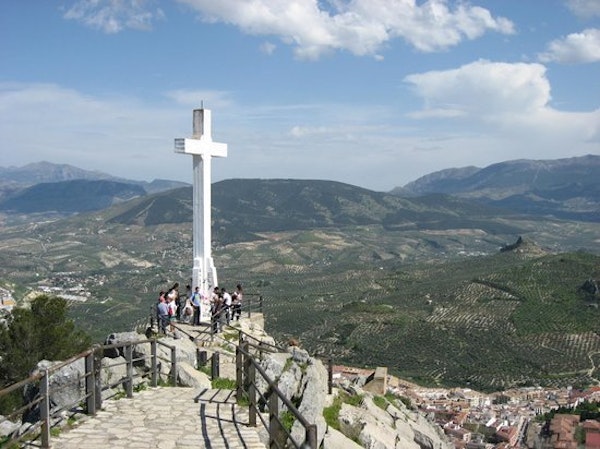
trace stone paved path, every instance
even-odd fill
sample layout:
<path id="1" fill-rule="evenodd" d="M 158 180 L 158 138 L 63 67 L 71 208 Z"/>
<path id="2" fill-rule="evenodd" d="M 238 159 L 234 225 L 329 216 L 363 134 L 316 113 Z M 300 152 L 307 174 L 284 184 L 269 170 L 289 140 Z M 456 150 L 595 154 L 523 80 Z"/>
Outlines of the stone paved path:
<path id="1" fill-rule="evenodd" d="M 158 387 L 145 390 L 134 394 L 134 398 L 105 401 L 102 410 L 94 417 L 85 418 L 77 427 L 63 432 L 57 437 L 51 437 L 51 445 L 53 449 L 169 449 L 173 448 L 238 449 L 265 449 L 265 445 L 261 442 L 255 429 L 247 426 L 248 416 L 247 410 L 235 405 L 234 392 L 229 390 L 197 390 L 180 387 Z"/>

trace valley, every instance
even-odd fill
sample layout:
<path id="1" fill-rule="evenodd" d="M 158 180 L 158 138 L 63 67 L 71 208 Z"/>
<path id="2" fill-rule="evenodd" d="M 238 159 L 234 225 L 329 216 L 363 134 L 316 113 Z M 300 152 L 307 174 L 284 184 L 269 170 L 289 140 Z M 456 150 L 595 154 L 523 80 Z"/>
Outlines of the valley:
<path id="1" fill-rule="evenodd" d="M 592 362 L 600 350 L 598 297 L 587 303 L 576 291 L 588 278 L 600 279 L 600 260 L 596 224 L 567 223 L 547 222 L 511 221 L 523 231 L 524 244 L 515 251 L 500 252 L 501 247 L 517 239 L 514 235 L 492 235 L 479 230 L 391 231 L 377 225 L 260 233 L 254 240 L 218 245 L 214 254 L 222 285 L 229 287 L 241 282 L 249 296 L 264 296 L 267 330 L 281 342 L 295 337 L 310 351 L 344 364 L 366 366 L 387 365 L 392 373 L 420 384 L 445 386 L 462 385 L 487 391 L 527 385 L 561 386 L 590 383 L 599 375 Z M 110 213 L 105 211 L 45 224 L 5 229 L 0 240 L 1 279 L 9 281 L 19 302 L 49 288 L 86 298 L 70 300 L 72 317 L 99 342 L 110 333 L 146 324 L 158 291 L 177 281 L 185 284 L 191 260 L 191 224 L 165 224 L 148 227 L 110 223 Z M 571 252 L 584 247 L 586 252 Z"/>

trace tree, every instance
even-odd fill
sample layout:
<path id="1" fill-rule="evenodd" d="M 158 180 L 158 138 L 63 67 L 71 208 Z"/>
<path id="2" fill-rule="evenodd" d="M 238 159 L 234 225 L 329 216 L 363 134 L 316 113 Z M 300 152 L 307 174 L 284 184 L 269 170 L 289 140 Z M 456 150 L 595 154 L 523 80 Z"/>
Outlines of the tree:
<path id="1" fill-rule="evenodd" d="M 4 324 L 0 326 L 0 385 L 5 386 L 27 377 L 40 360 L 64 360 L 88 348 L 91 343 L 90 337 L 81 330 L 76 328 L 74 323 L 67 315 L 68 309 L 66 301 L 62 298 L 43 295 L 34 298 L 30 308 L 15 308 Z"/>

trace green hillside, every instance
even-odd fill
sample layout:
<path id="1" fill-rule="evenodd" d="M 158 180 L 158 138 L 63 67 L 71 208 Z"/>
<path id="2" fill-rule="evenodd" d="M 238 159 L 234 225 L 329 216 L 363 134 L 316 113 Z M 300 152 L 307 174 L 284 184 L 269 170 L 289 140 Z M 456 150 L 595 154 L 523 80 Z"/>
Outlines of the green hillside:
<path id="1" fill-rule="evenodd" d="M 282 340 L 295 336 L 310 350 L 346 363 L 373 366 L 386 365 L 399 376 L 430 385 L 468 385 L 481 389 L 500 389 L 516 385 L 559 385 L 588 384 L 600 376 L 600 331 L 599 295 L 592 300 L 579 290 L 588 278 L 600 279 L 600 257 L 583 253 L 526 257 L 513 253 L 501 253 L 496 255 L 440 264 L 423 264 L 407 267 L 382 266 L 378 268 L 345 270 L 334 267 L 320 273 L 296 273 L 276 279 L 262 289 L 266 295 L 278 299 L 269 303 L 267 329 Z"/>

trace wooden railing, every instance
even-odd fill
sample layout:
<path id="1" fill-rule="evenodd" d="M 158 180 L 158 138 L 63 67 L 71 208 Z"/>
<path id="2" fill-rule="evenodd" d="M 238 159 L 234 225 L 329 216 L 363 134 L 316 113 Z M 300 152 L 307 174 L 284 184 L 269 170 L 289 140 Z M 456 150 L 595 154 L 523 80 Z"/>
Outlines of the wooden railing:
<path id="1" fill-rule="evenodd" d="M 155 338 L 105 345 L 97 345 L 65 361 L 42 370 L 26 379 L 0 390 L 0 400 L 12 393 L 21 392 L 28 387 L 38 388 L 39 392 L 34 399 L 20 405 L 0 418 L 0 422 L 20 420 L 25 412 L 39 408 L 39 418 L 25 432 L 19 433 L 18 429 L 0 442 L 0 447 L 26 439 L 39 439 L 41 448 L 50 448 L 50 441 L 52 424 L 62 412 L 67 411 L 73 414 L 82 413 L 93 415 L 102 407 L 102 400 L 109 398 L 106 392 L 121 384 L 126 397 L 133 398 L 135 378 L 145 378 L 152 387 L 158 386 L 164 360 L 169 368 L 168 377 L 170 384 L 177 385 L 177 365 L 176 348 Z M 260 360 L 265 352 L 286 352 L 285 348 L 263 342 L 237 328 L 230 328 L 239 332 L 239 340 L 236 346 L 236 397 L 238 401 L 249 400 L 249 426 L 256 426 L 258 418 L 269 434 L 269 448 L 317 449 L 317 426 L 306 420 L 293 404 L 281 391 L 260 365 Z M 72 403 L 59 407 L 51 405 L 51 396 L 72 384 L 51 387 L 50 377 L 60 370 L 82 360 L 84 364 L 84 373 L 72 381 L 80 387 L 81 393 Z M 304 441 L 298 442 L 293 439 L 290 430 L 285 428 L 279 415 L 279 400 L 305 429 Z M 102 372 L 121 365 L 126 365 L 126 375 L 111 383 L 103 382 Z M 102 365 L 102 360 L 105 350 L 116 350 L 123 354 L 125 361 Z M 134 358 L 134 346 L 150 344 L 149 364 L 145 357 Z M 211 359 L 211 378 L 219 377 L 219 352 L 215 351 Z M 269 398 L 260 392 L 257 386 L 257 376 L 261 376 L 269 391 Z M 199 367 L 206 363 L 206 352 L 197 348 L 197 363 Z M 157 349 L 160 344 L 170 350 L 170 358 L 159 357 Z M 138 374 L 132 367 L 142 361 L 150 369 Z M 195 341 L 200 330 L 195 330 L 196 336 L 178 327 L 178 331 Z M 265 420 L 259 410 L 262 406 L 268 411 L 269 419 Z M 329 371 L 329 394 L 331 390 L 331 360 L 328 365 Z M 253 307 L 248 304 L 244 311 L 251 315 Z M 213 333 L 211 325 L 209 332 L 212 339 L 221 337 Z M 262 296 L 256 304 L 262 312 Z"/>
<path id="2" fill-rule="evenodd" d="M 0 390 L 0 399 L 7 398 L 10 394 L 21 393 L 26 389 L 36 389 L 40 392 L 31 400 L 23 400 L 11 410 L 4 410 L 5 415 L 0 417 L 0 424 L 5 421 L 20 422 L 25 414 L 39 409 L 39 419 L 32 423 L 30 427 L 21 433 L 17 430 L 0 441 L 0 446 L 16 443 L 23 440 L 39 439 L 42 448 L 49 448 L 52 423 L 63 412 L 67 411 L 74 415 L 79 412 L 94 416 L 102 406 L 103 394 L 122 384 L 125 396 L 132 398 L 135 378 L 148 378 L 150 386 L 158 386 L 163 360 L 169 367 L 169 379 L 171 384 L 176 385 L 177 367 L 176 348 L 156 339 L 149 339 L 105 345 L 97 345 L 67 360 L 42 370 L 21 381 Z M 73 381 L 64 385 L 53 387 L 49 378 L 60 370 L 77 363 L 82 360 L 84 364 L 84 373 L 74 377 Z M 133 358 L 133 347 L 146 344 L 151 345 L 149 370 L 141 374 L 134 372 L 133 365 L 142 361 L 143 357 Z M 71 403 L 60 406 L 51 405 L 51 396 L 67 388 L 77 388 L 81 393 Z M 126 365 L 126 375 L 111 383 L 105 382 L 103 387 L 102 372 L 120 365 Z M 101 362 L 105 351 L 111 349 L 122 350 L 125 361 L 102 366 Z M 170 348 L 170 358 L 159 357 L 157 349 L 158 344 Z"/>
<path id="3" fill-rule="evenodd" d="M 254 343 L 250 341 L 253 337 L 240 331 L 240 339 L 236 349 L 236 397 L 238 401 L 249 400 L 249 426 L 257 427 L 257 416 L 262 424 L 269 434 L 269 447 L 281 449 L 291 447 L 298 449 L 316 449 L 318 440 L 316 425 L 309 422 L 298 410 L 295 406 L 280 390 L 277 385 L 266 373 L 255 356 L 256 353 L 269 352 L 278 352 L 282 349 L 262 342 Z M 300 424 L 305 429 L 303 441 L 299 442 L 292 438 L 291 430 L 286 428 L 281 420 L 279 406 L 280 401 Z M 257 375 L 262 377 L 270 394 L 267 398 L 259 389 L 257 385 Z M 259 403 L 268 411 L 268 421 L 264 418 L 259 409 Z"/>

